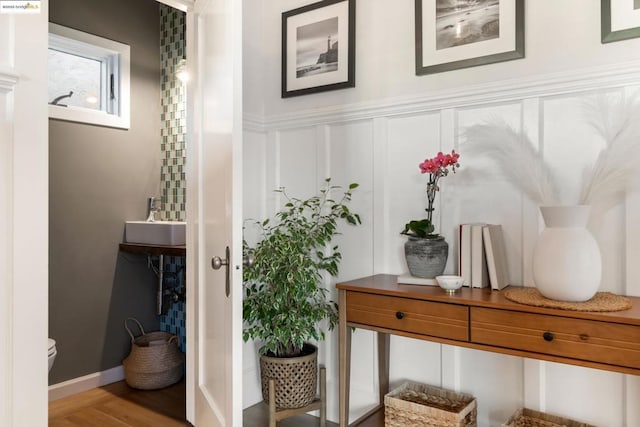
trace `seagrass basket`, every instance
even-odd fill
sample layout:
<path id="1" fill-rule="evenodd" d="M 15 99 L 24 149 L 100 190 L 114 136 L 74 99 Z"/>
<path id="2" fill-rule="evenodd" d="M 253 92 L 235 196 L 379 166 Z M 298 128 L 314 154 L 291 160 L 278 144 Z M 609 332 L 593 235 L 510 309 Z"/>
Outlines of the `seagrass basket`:
<path id="1" fill-rule="evenodd" d="M 475 398 L 469 394 L 459 393 L 436 387 L 411 382 L 407 382 L 385 395 L 384 401 L 385 405 L 385 427 L 475 427 L 477 422 L 477 403 Z"/>
<path id="2" fill-rule="evenodd" d="M 503 424 L 503 427 L 595 427 L 595 426 L 566 418 L 537 411 L 526 408 L 522 408 L 517 410 L 505 424 Z"/>
<path id="3" fill-rule="evenodd" d="M 124 359 L 123 363 L 126 383 L 133 388 L 146 390 L 159 389 L 174 384 L 180 380 L 184 373 L 184 356 L 180 351 L 178 346 L 179 341 L 177 336 L 166 332 L 154 332 L 146 333 L 140 323 L 135 318 L 128 318 L 125 322 L 125 328 L 131 337 L 131 350 L 129 355 Z M 136 338 L 128 326 L 129 321 L 135 322 L 142 333 Z"/>

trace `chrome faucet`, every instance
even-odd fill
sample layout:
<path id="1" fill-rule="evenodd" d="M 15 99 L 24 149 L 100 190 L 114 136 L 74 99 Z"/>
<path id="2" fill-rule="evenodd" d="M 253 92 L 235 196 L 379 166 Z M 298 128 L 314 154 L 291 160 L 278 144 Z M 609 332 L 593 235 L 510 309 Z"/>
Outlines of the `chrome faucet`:
<path id="1" fill-rule="evenodd" d="M 155 205 L 157 201 L 155 197 L 149 197 L 148 200 L 148 215 L 146 221 L 149 222 L 156 222 L 155 213 L 160 210 L 158 206 Z"/>

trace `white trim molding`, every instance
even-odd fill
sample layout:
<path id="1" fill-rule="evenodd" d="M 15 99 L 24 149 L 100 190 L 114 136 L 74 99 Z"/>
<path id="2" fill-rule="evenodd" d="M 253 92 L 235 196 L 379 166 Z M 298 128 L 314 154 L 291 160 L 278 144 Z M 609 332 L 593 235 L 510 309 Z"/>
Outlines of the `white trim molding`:
<path id="1" fill-rule="evenodd" d="M 0 242 L 0 343 L 4 343 L 0 352 L 0 375 L 3 379 L 0 383 L 0 419 L 11 422 L 12 418 L 12 396 L 14 376 L 13 371 L 13 287 L 14 283 L 13 274 L 13 214 L 12 210 L 13 202 L 13 164 L 12 160 L 13 144 L 13 128 L 11 118 L 11 110 L 12 106 L 8 100 L 12 95 L 13 88 L 18 79 L 0 72 L 0 233 L 3 237 Z"/>
<path id="2" fill-rule="evenodd" d="M 57 400 L 116 382 L 124 380 L 124 367 L 120 364 L 119 366 L 103 371 L 90 374 L 49 386 L 48 396 L 49 402 Z"/>
<path id="3" fill-rule="evenodd" d="M 460 88 L 443 90 L 426 95 L 392 98 L 384 100 L 346 105 L 340 105 L 268 116 L 244 113 L 244 130 L 260 131 L 281 130 L 289 128 L 311 126 L 330 123 L 370 119 L 383 116 L 390 116 L 477 105 L 507 102 L 542 96 L 551 96 L 570 93 L 585 92 L 634 85 L 640 81 L 640 61 L 629 62 L 547 74 L 468 86 Z"/>
<path id="4" fill-rule="evenodd" d="M 49 118 L 125 129 L 129 129 L 131 120 L 130 79 L 130 46 L 119 42 L 49 22 L 49 49 L 76 56 L 82 56 L 96 61 L 100 64 L 101 70 L 100 84 L 101 88 L 99 96 L 101 108 L 96 110 L 69 105 L 48 104 Z"/>
<path id="5" fill-rule="evenodd" d="M 19 76 L 10 72 L 0 70 L 0 90 L 5 92 L 12 91 L 17 84 L 19 80 Z"/>

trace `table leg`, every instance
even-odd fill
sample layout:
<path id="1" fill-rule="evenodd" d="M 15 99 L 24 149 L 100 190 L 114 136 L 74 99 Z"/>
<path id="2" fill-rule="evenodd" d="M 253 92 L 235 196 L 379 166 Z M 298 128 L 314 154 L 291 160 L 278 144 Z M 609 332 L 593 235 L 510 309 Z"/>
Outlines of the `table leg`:
<path id="1" fill-rule="evenodd" d="M 276 427 L 277 423 L 276 417 L 275 394 L 275 382 L 273 379 L 269 379 L 269 427 Z"/>
<path id="2" fill-rule="evenodd" d="M 326 427 L 326 370 L 323 366 L 320 371 L 320 397 L 321 401 L 320 420 L 320 427 Z"/>
<path id="3" fill-rule="evenodd" d="M 339 427 L 347 427 L 349 419 L 349 401 L 350 379 L 351 345 L 351 331 L 347 324 L 346 311 L 346 291 L 339 289 L 339 323 L 338 327 L 339 337 Z"/>
<path id="4" fill-rule="evenodd" d="M 378 347 L 378 370 L 379 392 L 379 401 L 381 406 L 384 406 L 384 397 L 389 391 L 389 362 L 390 340 L 390 334 L 379 332 L 377 333 Z"/>

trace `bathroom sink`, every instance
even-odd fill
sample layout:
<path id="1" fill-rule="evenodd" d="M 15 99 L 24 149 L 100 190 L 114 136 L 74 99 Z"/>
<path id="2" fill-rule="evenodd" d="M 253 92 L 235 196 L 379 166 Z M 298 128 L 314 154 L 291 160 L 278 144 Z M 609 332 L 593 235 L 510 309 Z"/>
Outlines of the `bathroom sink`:
<path id="1" fill-rule="evenodd" d="M 141 221 L 126 221 L 125 228 L 125 240 L 129 243 L 133 243 L 155 245 L 184 245 L 186 242 L 186 222 L 180 221 L 157 221 L 153 222 Z"/>

